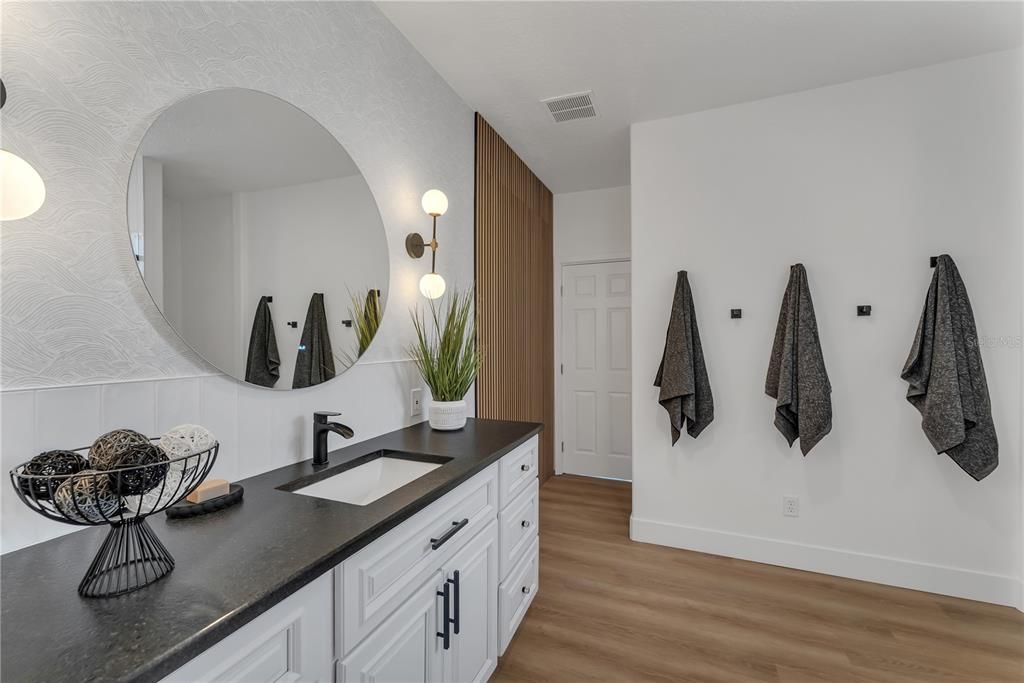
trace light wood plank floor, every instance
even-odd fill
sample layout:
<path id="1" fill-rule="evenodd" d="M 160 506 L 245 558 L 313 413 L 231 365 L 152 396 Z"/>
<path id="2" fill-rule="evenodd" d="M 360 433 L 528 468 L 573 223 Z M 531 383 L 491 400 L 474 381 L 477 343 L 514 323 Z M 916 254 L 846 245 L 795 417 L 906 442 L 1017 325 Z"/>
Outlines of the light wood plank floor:
<path id="1" fill-rule="evenodd" d="M 784 683 L 864 681 L 902 683 L 914 682 L 1021 683 L 1024 679 L 1024 615 L 1014 609 L 629 541 L 630 488 L 628 484 L 560 475 L 541 488 L 541 573 L 539 593 L 492 680 L 500 683 L 600 681 L 719 681 L 723 682 L 770 681 Z"/>

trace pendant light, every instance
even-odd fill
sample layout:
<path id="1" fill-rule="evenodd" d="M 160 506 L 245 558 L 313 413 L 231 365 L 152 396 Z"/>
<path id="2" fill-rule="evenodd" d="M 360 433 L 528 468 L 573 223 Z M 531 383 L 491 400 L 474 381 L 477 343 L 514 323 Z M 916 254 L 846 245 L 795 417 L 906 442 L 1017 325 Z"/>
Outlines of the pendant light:
<path id="1" fill-rule="evenodd" d="M 45 185 L 39 173 L 26 161 L 12 152 L 0 148 L 0 221 L 9 221 L 24 218 L 33 214 L 42 206 L 45 198 Z M 0 110 L 6 103 L 6 88 L 0 79 Z"/>

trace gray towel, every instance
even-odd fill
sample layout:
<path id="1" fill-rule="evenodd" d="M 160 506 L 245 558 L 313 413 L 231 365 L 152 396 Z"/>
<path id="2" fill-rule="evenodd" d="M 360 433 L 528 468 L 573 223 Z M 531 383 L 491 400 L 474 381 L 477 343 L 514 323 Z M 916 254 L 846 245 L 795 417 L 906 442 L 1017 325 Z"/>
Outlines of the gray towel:
<path id="1" fill-rule="evenodd" d="M 938 259 L 914 341 L 901 376 L 909 383 L 907 399 L 922 414 L 922 428 L 937 453 L 945 453 L 970 476 L 979 482 L 998 466 L 998 443 L 991 413 L 990 399 L 979 347 L 973 312 L 964 284 L 951 257 L 943 254 Z"/>
<path id="2" fill-rule="evenodd" d="M 805 268 L 801 263 L 791 266 L 790 277 L 781 308 L 765 386 L 766 394 L 776 399 L 775 425 L 791 446 L 798 437 L 802 453 L 806 455 L 832 428 L 831 386 L 825 367 Z"/>
<path id="3" fill-rule="evenodd" d="M 694 305 L 686 271 L 678 271 L 676 286 L 662 359 L 653 385 L 660 388 L 658 401 L 669 414 L 673 445 L 677 442 L 684 427 L 690 436 L 695 438 L 714 420 L 714 404 L 696 321 Z"/>
<path id="4" fill-rule="evenodd" d="M 272 318 L 269 305 L 268 297 L 264 296 L 259 301 L 253 323 L 251 332 L 246 364 L 245 379 L 248 383 L 271 388 L 275 385 L 280 375 L 280 360 Z"/>
<path id="5" fill-rule="evenodd" d="M 315 292 L 311 297 L 306 316 L 297 356 L 293 380 L 293 388 L 302 388 L 316 385 L 333 378 L 336 374 L 324 303 L 324 294 Z"/>

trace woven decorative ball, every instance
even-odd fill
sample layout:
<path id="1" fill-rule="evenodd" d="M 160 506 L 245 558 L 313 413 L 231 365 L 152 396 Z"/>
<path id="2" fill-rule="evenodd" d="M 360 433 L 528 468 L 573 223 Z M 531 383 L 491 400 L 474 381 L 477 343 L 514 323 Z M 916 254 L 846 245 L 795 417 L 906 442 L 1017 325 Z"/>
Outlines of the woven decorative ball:
<path id="1" fill-rule="evenodd" d="M 122 496 L 143 494 L 158 486 L 167 474 L 169 468 L 167 455 L 160 447 L 147 441 L 143 444 L 133 444 L 121 451 L 108 469 L 111 470 L 108 476 L 110 486 L 114 492 Z"/>
<path id="2" fill-rule="evenodd" d="M 90 466 L 95 469 L 110 469 L 118 459 L 121 453 L 131 446 L 150 443 L 149 439 L 138 432 L 128 429 L 118 429 L 104 434 L 96 439 L 89 450 L 89 458 Z"/>
<path id="3" fill-rule="evenodd" d="M 163 481 L 143 495 L 125 496 L 125 506 L 135 514 L 147 515 L 170 504 L 188 493 L 182 482 L 185 475 L 183 470 L 172 463 Z"/>
<path id="4" fill-rule="evenodd" d="M 212 447 L 216 442 L 215 436 L 206 428 L 198 425 L 190 424 L 183 424 L 169 430 L 160 437 L 160 445 L 172 459 L 203 452 Z"/>
<path id="5" fill-rule="evenodd" d="M 83 470 L 60 485 L 54 493 L 53 501 L 56 507 L 70 519 L 81 522 L 101 523 L 107 520 L 116 519 L 122 504 L 121 498 L 110 488 L 108 478 L 95 470 Z"/>
<path id="6" fill-rule="evenodd" d="M 172 464 L 172 469 L 177 469 L 183 471 L 190 470 L 199 464 L 199 458 L 191 458 L 185 457 L 206 451 L 216 445 L 216 437 L 207 428 L 194 424 L 182 424 L 169 430 L 162 435 L 159 443 L 172 460 L 179 458 L 186 458 Z"/>
<path id="7" fill-rule="evenodd" d="M 84 457 L 74 451 L 60 450 L 52 450 L 40 454 L 32 458 L 24 468 L 22 474 L 44 477 L 60 477 L 77 473 L 88 467 L 88 462 Z M 22 492 L 28 496 L 34 495 L 36 499 L 48 500 L 55 491 L 64 480 L 60 478 L 49 479 L 19 478 L 19 485 Z"/>

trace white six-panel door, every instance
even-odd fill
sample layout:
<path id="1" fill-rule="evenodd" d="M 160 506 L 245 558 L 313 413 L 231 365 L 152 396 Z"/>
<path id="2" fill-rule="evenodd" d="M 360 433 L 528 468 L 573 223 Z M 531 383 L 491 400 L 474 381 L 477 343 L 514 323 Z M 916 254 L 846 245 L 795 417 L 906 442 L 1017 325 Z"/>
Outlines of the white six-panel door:
<path id="1" fill-rule="evenodd" d="M 562 375 L 561 406 L 564 448 L 561 468 L 565 473 L 631 480 L 631 351 L 630 263 L 626 261 L 562 266 Z"/>

